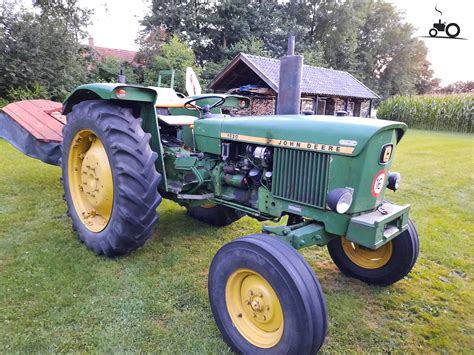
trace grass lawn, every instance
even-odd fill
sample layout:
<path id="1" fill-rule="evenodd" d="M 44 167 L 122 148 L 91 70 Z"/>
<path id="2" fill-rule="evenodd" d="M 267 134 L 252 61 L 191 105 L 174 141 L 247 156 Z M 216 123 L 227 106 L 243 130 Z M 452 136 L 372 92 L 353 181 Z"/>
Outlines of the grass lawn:
<path id="1" fill-rule="evenodd" d="M 208 302 L 206 285 L 208 267 L 215 252 L 225 243 L 239 236 L 259 232 L 262 224 L 247 217 L 226 228 L 211 228 L 188 217 L 183 207 L 165 200 L 158 209 L 161 219 L 153 237 L 144 247 L 128 256 L 112 259 L 97 257 L 78 242 L 67 216 L 59 180 L 60 169 L 26 157 L 4 141 L 0 140 L 0 352 L 22 352 L 121 351 L 173 353 L 230 353 L 214 323 Z M 387 197 L 395 202 L 412 204 L 412 215 L 421 238 L 420 256 L 410 276 L 388 288 L 369 287 L 362 283 L 342 276 L 331 261 L 325 248 L 310 248 L 303 252 L 319 278 L 327 300 L 329 315 L 329 333 L 322 352 L 474 352 L 474 285 L 473 281 L 474 233 L 474 136 L 411 130 L 404 139 L 397 153 L 394 170 L 401 172 L 403 179 L 401 190 L 396 193 L 390 192 Z"/>

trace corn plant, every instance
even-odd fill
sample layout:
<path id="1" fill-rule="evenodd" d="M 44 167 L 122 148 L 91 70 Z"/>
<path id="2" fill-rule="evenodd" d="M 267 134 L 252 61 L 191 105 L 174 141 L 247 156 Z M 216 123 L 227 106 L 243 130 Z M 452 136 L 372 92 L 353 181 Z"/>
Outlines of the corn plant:
<path id="1" fill-rule="evenodd" d="M 467 133 L 473 133 L 474 105 L 474 95 L 469 94 L 467 95 L 436 95 L 414 96 L 395 96 L 382 102 L 378 108 L 377 113 L 377 118 L 382 119 L 400 121 L 406 123 L 409 127 L 429 130 L 444 131 L 453 131 Z"/>

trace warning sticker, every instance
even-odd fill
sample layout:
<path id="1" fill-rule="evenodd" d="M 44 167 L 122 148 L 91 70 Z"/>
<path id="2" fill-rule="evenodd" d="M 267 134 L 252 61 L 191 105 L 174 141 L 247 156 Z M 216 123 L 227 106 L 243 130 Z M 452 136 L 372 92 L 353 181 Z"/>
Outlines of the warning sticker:
<path id="1" fill-rule="evenodd" d="M 385 183 L 385 181 L 386 175 L 384 170 L 379 171 L 374 178 L 372 185 L 372 189 L 371 191 L 374 198 L 377 198 L 382 190 Z"/>

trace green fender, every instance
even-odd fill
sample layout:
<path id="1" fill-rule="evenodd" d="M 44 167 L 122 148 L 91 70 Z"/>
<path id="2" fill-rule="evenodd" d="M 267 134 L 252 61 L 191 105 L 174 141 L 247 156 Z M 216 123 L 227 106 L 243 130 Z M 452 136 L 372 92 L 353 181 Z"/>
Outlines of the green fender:
<path id="1" fill-rule="evenodd" d="M 151 134 L 150 147 L 158 154 L 158 158 L 155 163 L 156 169 L 162 175 L 162 179 L 160 183 L 160 188 L 167 190 L 167 177 L 164 167 L 163 150 L 156 117 L 155 106 L 157 98 L 157 93 L 154 89 L 141 86 L 131 85 L 116 83 L 95 83 L 79 86 L 67 99 L 63 105 L 63 114 L 66 115 L 72 110 L 73 106 L 83 101 L 100 99 L 121 102 L 135 103 L 134 107 L 140 109 L 140 116 L 143 120 L 142 127 L 144 131 Z"/>
<path id="2" fill-rule="evenodd" d="M 88 84 L 77 87 L 74 91 L 66 100 L 63 105 L 63 114 L 65 115 L 71 111 L 74 105 L 86 100 L 92 100 L 97 99 L 110 100 L 133 101 L 150 103 L 155 104 L 157 97 L 157 93 L 154 89 L 140 86 L 115 83 L 94 83 L 92 84 Z"/>

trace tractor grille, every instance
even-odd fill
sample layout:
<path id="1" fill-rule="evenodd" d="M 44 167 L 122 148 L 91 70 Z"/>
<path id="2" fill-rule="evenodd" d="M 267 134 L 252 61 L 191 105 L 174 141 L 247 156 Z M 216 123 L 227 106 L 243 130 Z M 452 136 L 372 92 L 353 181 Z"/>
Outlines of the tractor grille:
<path id="1" fill-rule="evenodd" d="M 272 194 L 277 197 L 321 208 L 325 208 L 330 156 L 331 155 L 314 152 L 291 149 L 275 148 L 273 162 L 273 173 Z"/>

